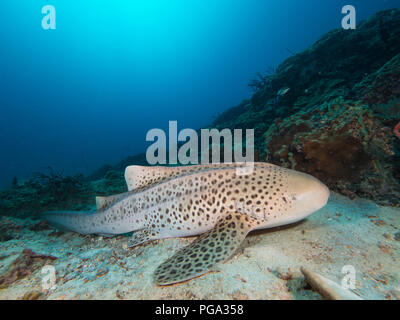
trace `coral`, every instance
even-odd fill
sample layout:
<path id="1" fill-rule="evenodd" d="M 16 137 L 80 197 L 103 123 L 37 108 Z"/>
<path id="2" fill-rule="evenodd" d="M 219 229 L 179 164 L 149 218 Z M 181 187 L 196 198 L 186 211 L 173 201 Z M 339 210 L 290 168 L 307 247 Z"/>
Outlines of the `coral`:
<path id="1" fill-rule="evenodd" d="M 15 223 L 7 218 L 3 217 L 0 217 L 0 242 L 8 241 L 19 237 L 19 232 L 23 229 L 22 225 L 15 224 Z"/>
<path id="2" fill-rule="evenodd" d="M 361 100 L 372 106 L 386 103 L 395 97 L 400 96 L 400 58 L 400 54 L 398 54 L 377 71 L 368 76 L 355 86 L 354 91 L 361 93 L 359 95 Z"/>
<path id="3" fill-rule="evenodd" d="M 34 173 L 31 183 L 35 186 L 39 194 L 43 193 L 49 196 L 49 201 L 64 201 L 72 194 L 82 191 L 83 181 L 83 176 L 79 174 L 74 176 L 68 176 L 64 177 L 62 172 L 56 172 L 49 166 L 49 174 L 41 173 Z"/>
<path id="4" fill-rule="evenodd" d="M 126 183 L 124 177 L 124 171 L 110 170 L 105 175 L 103 179 L 92 182 L 91 186 L 94 191 L 97 195 L 103 196 L 115 194 L 122 193 L 127 191 Z"/>
<path id="5" fill-rule="evenodd" d="M 29 227 L 29 230 L 37 232 L 38 231 L 50 230 L 51 228 L 49 224 L 47 222 L 43 221 L 39 221 L 39 222 Z"/>
<path id="6" fill-rule="evenodd" d="M 53 256 L 47 255 L 38 254 L 29 249 L 24 249 L 19 256 L 15 259 L 4 273 L 0 277 L 0 289 L 8 287 L 17 281 L 33 274 L 37 270 L 46 264 L 46 262 L 56 260 L 57 258 Z"/>
<path id="7" fill-rule="evenodd" d="M 256 74 L 256 78 L 250 81 L 251 82 L 247 85 L 255 92 L 256 92 L 263 89 L 264 87 L 268 86 L 271 80 L 271 75 L 273 75 L 276 71 L 277 70 L 273 67 L 269 67 L 266 73 L 264 74 L 258 73 Z"/>
<path id="8" fill-rule="evenodd" d="M 400 51 L 400 43 L 397 38 L 400 31 L 400 9 L 379 12 L 369 19 L 360 23 L 352 33 L 342 29 L 333 30 L 322 37 L 313 45 L 305 51 L 288 58 L 277 68 L 275 73 L 269 75 L 263 85 L 252 97 L 246 111 L 247 115 L 242 118 L 258 119 L 258 123 L 265 122 L 267 127 L 277 118 L 287 117 L 303 108 L 311 107 L 339 97 L 347 99 L 353 98 L 355 93 L 360 90 L 353 91 L 353 86 L 357 84 L 368 75 L 374 73 L 397 55 Z M 280 101 L 278 110 L 272 110 L 264 117 L 256 114 L 272 105 L 278 91 L 286 86 L 292 89 Z M 390 77 L 396 78 L 396 73 L 389 71 L 390 67 L 382 69 L 386 72 L 380 78 L 389 80 L 392 87 L 383 86 L 381 93 L 397 90 L 399 82 L 391 81 Z M 238 123 L 233 116 L 231 119 L 220 119 L 224 121 L 216 121 L 215 125 L 233 128 Z M 396 60 L 388 64 L 395 66 Z M 376 92 L 380 90 L 377 86 Z M 380 80 L 376 82 L 378 86 Z"/>
<path id="9" fill-rule="evenodd" d="M 214 128 L 217 124 L 221 123 L 225 123 L 231 121 L 232 119 L 236 119 L 242 114 L 246 112 L 246 108 L 250 105 L 248 100 L 243 100 L 238 106 L 230 108 L 218 116 L 215 120 L 213 124 Z"/>
<path id="10" fill-rule="evenodd" d="M 266 149 L 263 155 L 268 161 L 287 167 L 312 174 L 326 183 L 331 189 L 350 196 L 358 195 L 363 197 L 372 198 L 381 203 L 394 203 L 400 199 L 400 185 L 395 176 L 394 171 L 397 166 L 394 141 L 391 137 L 390 129 L 384 126 L 379 118 L 372 112 L 367 104 L 339 99 L 334 101 L 302 111 L 273 125 L 265 134 L 266 144 Z"/>
<path id="11" fill-rule="evenodd" d="M 37 291 L 31 291 L 26 293 L 18 300 L 41 300 L 43 295 L 43 294 Z"/>
<path id="12" fill-rule="evenodd" d="M 4 215 L 26 217 L 31 216 L 36 217 L 41 211 L 58 210 L 90 210 L 95 204 L 95 195 L 101 195 L 105 196 L 118 193 L 126 192 L 127 189 L 124 178 L 124 172 L 121 170 L 108 170 L 103 179 L 94 181 L 89 181 L 79 174 L 72 176 L 64 176 L 62 172 L 57 172 L 50 167 L 47 173 L 34 173 L 32 178 L 8 190 L 0 191 L 0 215 Z M 8 233 L 1 237 L 0 239 L 11 239 L 15 237 Z M 45 226 L 38 226 L 38 228 L 45 228 Z"/>
<path id="13" fill-rule="evenodd" d="M 399 138 L 400 138 L 400 121 L 395 127 L 393 132 L 394 132 L 395 135 Z"/>
<path id="14" fill-rule="evenodd" d="M 400 10 L 396 9 L 380 12 L 362 22 L 354 32 L 347 32 L 340 29 L 329 32 L 308 49 L 285 60 L 252 97 L 240 113 L 228 110 L 212 124 L 217 128 L 255 128 L 255 149 L 260 155 L 260 159 L 309 173 L 319 178 L 332 189 L 352 197 L 357 195 L 369 198 L 384 204 L 396 204 L 400 198 L 400 145 L 393 137 L 391 130 L 400 117 L 400 46 L 396 34 L 400 33 Z M 291 88 L 286 94 L 276 99 L 277 95 L 282 88 Z"/>
<path id="15" fill-rule="evenodd" d="M 55 172 L 50 166 L 47 173 L 34 173 L 31 179 L 14 186 L 11 190 L 5 190 L 0 192 L 0 215 L 15 215 L 28 216 L 44 210 L 55 210 L 63 208 L 72 209 L 87 209 L 88 202 L 93 200 L 93 195 L 91 195 L 89 183 L 85 181 L 82 175 L 66 176 L 59 172 Z"/>

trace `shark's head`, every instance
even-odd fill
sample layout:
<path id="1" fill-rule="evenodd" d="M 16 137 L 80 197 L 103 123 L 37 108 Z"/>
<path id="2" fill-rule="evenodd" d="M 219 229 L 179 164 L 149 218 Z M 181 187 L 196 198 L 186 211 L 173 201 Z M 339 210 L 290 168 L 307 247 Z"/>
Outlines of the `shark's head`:
<path id="1" fill-rule="evenodd" d="M 263 223 L 257 227 L 259 229 L 284 225 L 299 221 L 325 206 L 328 200 L 330 192 L 328 188 L 321 182 L 313 176 L 300 172 L 276 166 L 277 165 L 257 165 L 250 175 L 245 175 L 241 178 L 245 181 L 235 181 L 234 185 L 234 195 L 239 194 L 239 196 L 235 203 L 237 211 L 263 219 Z M 242 190 L 242 194 L 238 193 L 236 189 Z"/>
<path id="2" fill-rule="evenodd" d="M 286 220 L 287 218 L 287 223 L 295 222 L 305 218 L 309 215 L 325 206 L 329 198 L 330 193 L 328 188 L 321 182 L 313 176 L 300 172 L 292 170 L 288 170 L 287 184 L 287 192 L 289 197 L 288 201 L 290 204 L 287 208 L 287 210 L 284 214 Z"/>

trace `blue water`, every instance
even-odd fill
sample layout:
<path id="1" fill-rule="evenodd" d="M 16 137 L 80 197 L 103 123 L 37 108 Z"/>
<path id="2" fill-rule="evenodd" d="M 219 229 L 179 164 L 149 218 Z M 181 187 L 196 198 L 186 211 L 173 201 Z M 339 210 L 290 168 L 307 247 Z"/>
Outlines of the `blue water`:
<path id="1" fill-rule="evenodd" d="M 247 85 L 255 74 L 277 66 L 293 52 L 303 51 L 326 32 L 341 25 L 341 8 L 350 1 L 280 0 L 219 0 L 215 1 L 141 0 L 119 1 L 79 0 L 0 0 L 0 106 L 1 110 L 0 143 L 2 147 L 0 161 L 0 187 L 9 186 L 13 176 L 23 179 L 29 177 L 31 173 L 49 165 L 68 174 L 79 172 L 88 173 L 105 163 L 114 163 L 129 155 L 143 152 L 146 146 L 145 133 L 152 128 L 167 128 L 169 120 L 178 120 L 179 128 L 199 128 L 210 124 L 217 114 L 251 96 Z M 377 11 L 398 6 L 398 1 L 352 0 L 351 4 L 357 8 L 358 22 Z M 41 26 L 42 6 L 52 4 L 57 9 L 57 29 L 44 31 Z"/>

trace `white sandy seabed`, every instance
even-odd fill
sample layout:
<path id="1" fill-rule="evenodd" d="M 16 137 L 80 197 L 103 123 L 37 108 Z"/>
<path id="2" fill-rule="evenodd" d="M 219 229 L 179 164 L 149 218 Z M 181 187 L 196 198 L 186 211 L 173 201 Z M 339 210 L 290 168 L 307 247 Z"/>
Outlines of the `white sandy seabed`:
<path id="1" fill-rule="evenodd" d="M 28 248 L 39 254 L 51 255 L 59 258 L 51 262 L 56 270 L 56 288 L 43 291 L 41 270 L 37 270 L 31 275 L 17 281 L 8 288 L 0 289 L 0 299 L 19 299 L 28 293 L 37 292 L 41 299 L 321 299 L 320 295 L 312 290 L 306 283 L 299 269 L 303 266 L 340 284 L 345 275 L 342 271 L 344 266 L 353 266 L 355 271 L 356 288 L 352 291 L 364 299 L 400 299 L 399 229 L 400 225 L 400 209 L 378 206 L 373 202 L 361 199 L 353 200 L 333 193 L 327 206 L 300 223 L 286 227 L 260 231 L 250 234 L 233 257 L 225 263 L 219 265 L 216 271 L 184 283 L 165 287 L 156 286 L 152 280 L 152 274 L 156 267 L 180 248 L 191 242 L 193 238 L 160 240 L 127 250 L 128 237 L 103 238 L 98 236 L 82 236 L 69 232 L 60 234 L 50 230 L 31 232 L 26 225 L 37 223 L 25 220 L 11 219 L 14 223 L 24 225 L 20 238 L 0 243 L 0 275 L 5 272 L 23 249 Z"/>

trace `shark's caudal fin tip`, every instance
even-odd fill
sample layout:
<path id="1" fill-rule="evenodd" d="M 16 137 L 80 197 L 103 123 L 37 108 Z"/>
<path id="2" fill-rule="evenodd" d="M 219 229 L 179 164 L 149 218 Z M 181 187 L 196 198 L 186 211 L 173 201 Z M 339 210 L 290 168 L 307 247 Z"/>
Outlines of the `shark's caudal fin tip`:
<path id="1" fill-rule="evenodd" d="M 60 212 L 56 211 L 46 211 L 38 214 L 37 217 L 41 220 L 45 221 L 50 225 L 55 228 L 61 231 L 71 231 L 63 225 L 59 223 L 56 222 L 54 218 Z"/>
<path id="2" fill-rule="evenodd" d="M 65 211 L 47 211 L 41 213 L 38 215 L 39 219 L 44 220 L 50 224 L 58 229 L 65 231 L 74 231 L 82 234 L 86 234 L 86 230 L 82 229 L 78 220 L 70 218 L 80 218 L 78 217 L 92 214 L 92 212 Z"/>
<path id="3" fill-rule="evenodd" d="M 43 211 L 45 212 L 41 212 L 37 214 L 37 216 L 39 219 L 46 220 L 46 221 L 52 217 L 59 214 L 61 212 L 59 211 Z"/>

